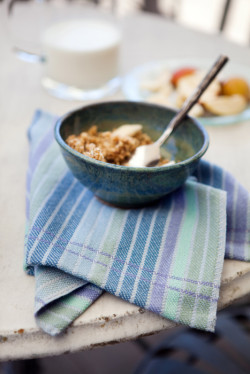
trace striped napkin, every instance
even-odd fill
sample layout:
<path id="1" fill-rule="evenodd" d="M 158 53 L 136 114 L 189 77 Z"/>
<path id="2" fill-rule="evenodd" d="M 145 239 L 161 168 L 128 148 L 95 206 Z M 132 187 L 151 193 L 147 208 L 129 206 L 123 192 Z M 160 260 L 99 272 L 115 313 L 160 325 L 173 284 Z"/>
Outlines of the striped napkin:
<path id="1" fill-rule="evenodd" d="M 250 261 L 250 205 L 248 192 L 229 174 L 220 168 L 202 160 L 195 175 L 188 180 L 184 186 L 153 205 L 142 209 L 119 209 L 102 204 L 92 193 L 75 179 L 67 167 L 53 136 L 53 130 L 56 118 L 48 113 L 37 111 L 29 130 L 30 152 L 27 180 L 26 212 L 27 216 L 27 225 L 25 239 L 25 268 L 27 273 L 35 276 L 36 283 L 35 302 L 35 317 L 38 325 L 50 335 L 58 335 L 81 314 L 105 291 L 176 322 L 210 331 L 214 330 L 221 275 L 224 257 Z"/>

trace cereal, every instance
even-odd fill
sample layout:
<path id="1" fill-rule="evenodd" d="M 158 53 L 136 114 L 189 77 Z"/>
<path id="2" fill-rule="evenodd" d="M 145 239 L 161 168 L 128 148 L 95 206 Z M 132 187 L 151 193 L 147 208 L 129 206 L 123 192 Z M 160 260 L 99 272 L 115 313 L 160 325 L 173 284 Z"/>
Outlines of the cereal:
<path id="1" fill-rule="evenodd" d="M 136 148 L 142 145 L 151 144 L 152 142 L 149 136 L 141 131 L 142 126 L 134 125 L 123 125 L 119 128 L 112 131 L 98 132 L 97 126 L 92 126 L 87 132 L 83 132 L 78 135 L 71 135 L 66 139 L 66 143 L 75 150 L 85 155 L 100 161 L 106 162 L 118 165 L 126 165 L 126 164 L 133 154 Z M 125 126 L 131 126 L 129 133 L 127 128 L 125 132 Z M 132 126 L 134 126 L 135 131 L 131 131 Z M 166 160 L 160 162 L 166 163 L 168 161 Z M 131 135 L 126 135 L 127 132 Z"/>

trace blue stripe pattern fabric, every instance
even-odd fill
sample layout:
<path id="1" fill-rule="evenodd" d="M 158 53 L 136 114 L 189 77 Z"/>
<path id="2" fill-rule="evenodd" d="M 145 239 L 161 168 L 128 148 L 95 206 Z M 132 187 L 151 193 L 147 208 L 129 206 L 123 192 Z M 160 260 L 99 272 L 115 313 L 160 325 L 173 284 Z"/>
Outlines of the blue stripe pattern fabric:
<path id="1" fill-rule="evenodd" d="M 250 261 L 250 205 L 249 194 L 231 175 L 220 168 L 205 161 L 200 162 L 197 172 L 188 180 L 184 186 L 153 205 L 139 209 L 121 209 L 104 205 L 86 188 L 77 181 L 68 169 L 53 138 L 53 129 L 56 118 L 48 113 L 37 111 L 29 131 L 30 153 L 27 177 L 26 207 L 27 221 L 25 240 L 25 269 L 28 274 L 35 276 L 36 283 L 35 302 L 35 317 L 38 325 L 50 335 L 57 335 L 63 331 L 97 299 L 105 291 L 148 310 L 179 323 L 210 331 L 214 330 L 221 275 L 224 257 L 246 261 Z"/>

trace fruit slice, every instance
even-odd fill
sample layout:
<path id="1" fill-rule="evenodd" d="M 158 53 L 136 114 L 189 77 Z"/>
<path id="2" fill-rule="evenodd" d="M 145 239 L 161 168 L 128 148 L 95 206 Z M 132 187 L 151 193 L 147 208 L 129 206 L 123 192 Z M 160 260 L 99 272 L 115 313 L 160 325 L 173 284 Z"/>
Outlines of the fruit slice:
<path id="1" fill-rule="evenodd" d="M 185 67 L 180 69 L 179 69 L 175 71 L 172 75 L 171 79 L 171 83 L 175 86 L 177 86 L 179 79 L 184 77 L 188 75 L 191 75 L 196 72 L 196 69 L 191 67 Z"/>
<path id="2" fill-rule="evenodd" d="M 149 102 L 165 106 L 169 108 L 178 109 L 181 107 L 184 102 L 185 101 L 181 101 L 177 102 L 177 100 L 174 100 L 174 97 L 168 97 L 162 94 L 163 93 L 158 93 L 153 95 L 152 95 L 146 100 L 149 101 Z M 193 108 L 190 110 L 189 115 L 193 117 L 201 117 L 204 113 L 204 109 L 199 103 L 195 104 Z"/>
<path id="3" fill-rule="evenodd" d="M 247 98 L 249 98 L 250 90 L 247 82 L 245 79 L 237 77 L 233 77 L 222 83 L 222 94 L 225 95 L 232 95 L 239 94 L 244 96 Z"/>
<path id="4" fill-rule="evenodd" d="M 147 79 L 142 81 L 140 88 L 143 90 L 145 90 L 153 92 L 157 92 L 167 87 L 169 94 L 173 91 L 173 88 L 171 83 L 170 82 L 171 75 L 169 71 L 168 70 L 164 70 L 157 76 L 153 78 L 153 77 Z"/>
<path id="5" fill-rule="evenodd" d="M 203 102 L 205 109 L 214 114 L 219 115 L 232 115 L 237 114 L 241 112 L 245 109 L 247 105 L 247 101 L 245 97 L 241 95 L 234 95 L 228 96 L 222 95 L 207 100 Z"/>
<path id="6" fill-rule="evenodd" d="M 124 124 L 112 132 L 112 136 L 125 137 L 129 136 L 133 136 L 137 133 L 142 130 L 142 125 L 140 124 Z"/>
<path id="7" fill-rule="evenodd" d="M 184 100 L 187 98 L 191 96 L 191 95 L 200 83 L 203 78 L 205 74 L 205 73 L 201 71 L 197 71 L 191 75 L 183 77 L 178 81 L 177 90 L 178 95 Z M 209 86 L 206 90 L 202 95 L 199 100 L 201 103 L 216 96 L 220 93 L 221 89 L 221 84 L 216 78 Z"/>
<path id="8" fill-rule="evenodd" d="M 190 111 L 189 111 L 188 115 L 190 115 L 192 117 L 202 117 L 200 116 L 204 115 L 204 110 L 202 106 L 203 105 L 201 105 L 197 103 L 197 105 L 196 103 Z"/>
<path id="9" fill-rule="evenodd" d="M 198 103 L 197 102 L 189 112 L 188 115 L 189 115 L 193 117 L 200 117 L 204 115 L 204 109 L 202 105 Z M 177 108 L 181 108 L 183 105 L 186 99 L 179 95 L 177 95 L 176 100 L 176 106 Z"/>

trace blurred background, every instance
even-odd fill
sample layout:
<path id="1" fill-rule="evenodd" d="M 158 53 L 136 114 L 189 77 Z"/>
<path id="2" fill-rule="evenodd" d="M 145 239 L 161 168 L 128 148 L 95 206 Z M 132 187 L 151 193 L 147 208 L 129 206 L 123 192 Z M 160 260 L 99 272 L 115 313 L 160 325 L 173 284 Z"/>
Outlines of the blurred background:
<path id="1" fill-rule="evenodd" d="M 174 21 L 190 28 L 210 33 L 221 33 L 230 40 L 243 45 L 248 45 L 250 41 L 250 0 L 125 0 L 96 0 L 95 3 L 97 3 L 102 7 L 108 9 L 113 8 L 117 15 L 124 15 L 140 11 L 145 11 L 157 14 L 161 16 L 170 18 Z"/>
<path id="2" fill-rule="evenodd" d="M 250 42 L 250 0 L 125 0 L 26 0 L 0 0 L 0 10 L 4 11 L 7 16 L 6 18 L 9 24 L 19 22 L 21 26 L 21 12 L 25 12 L 27 20 L 30 15 L 36 19 L 36 29 L 41 28 L 45 18 L 46 8 L 52 13 L 51 9 L 55 8 L 57 12 L 61 12 L 63 8 L 67 9 L 67 12 L 74 8 L 84 5 L 92 6 L 113 15 L 118 19 L 125 16 L 140 12 L 147 12 L 161 17 L 166 18 L 191 29 L 211 34 L 221 34 L 227 39 L 240 45 L 247 46 Z M 29 27 L 26 21 L 22 30 L 18 30 L 22 38 L 26 38 L 28 33 L 31 38 Z M 35 28 L 32 33 L 36 32 Z"/>
<path id="3" fill-rule="evenodd" d="M 149 12 L 167 18 L 192 29 L 201 31 L 212 34 L 220 33 L 226 38 L 241 45 L 249 45 L 250 41 L 250 0 L 125 0 L 58 0 L 0 0 L 0 9 L 8 7 L 9 14 L 14 13 L 14 9 L 18 7 L 21 3 L 29 6 L 30 10 L 30 14 L 35 14 L 36 11 L 41 12 L 41 8 L 40 4 L 48 3 L 52 3 L 56 4 L 58 8 L 64 3 L 79 3 L 93 4 L 104 10 L 111 12 L 117 17 L 121 17 L 138 12 Z"/>

